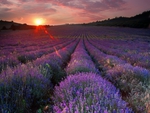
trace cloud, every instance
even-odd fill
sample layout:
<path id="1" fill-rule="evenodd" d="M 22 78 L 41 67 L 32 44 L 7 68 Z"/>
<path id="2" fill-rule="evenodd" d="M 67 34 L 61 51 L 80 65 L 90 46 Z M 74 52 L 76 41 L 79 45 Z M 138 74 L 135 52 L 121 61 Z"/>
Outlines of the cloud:
<path id="1" fill-rule="evenodd" d="M 38 2 L 44 2 L 53 4 L 67 7 L 80 9 L 81 10 L 86 10 L 84 11 L 95 13 L 110 9 L 112 10 L 123 9 L 125 9 L 121 7 L 124 7 L 126 3 L 124 0 L 35 0 Z"/>
<path id="2" fill-rule="evenodd" d="M 18 14 L 10 12 L 6 12 L 4 13 L 0 13 L 1 20 L 2 19 L 7 20 L 11 20 L 16 19 L 14 18 L 20 15 L 21 14 Z"/>
<path id="3" fill-rule="evenodd" d="M 102 14 L 94 14 L 90 13 L 90 14 L 84 11 L 85 12 L 82 12 L 77 14 L 79 19 L 80 18 L 82 18 L 80 17 L 87 18 L 89 20 L 87 21 L 100 20 L 107 18 L 107 17 Z"/>
<path id="4" fill-rule="evenodd" d="M 60 7 L 65 9 L 69 9 L 70 10 L 65 10 L 68 12 L 72 10 L 76 11 L 76 13 L 73 18 L 72 16 L 72 21 L 75 20 L 78 22 L 83 21 L 83 20 L 86 21 L 91 21 L 102 20 L 107 18 L 109 17 L 105 15 L 105 12 L 109 10 L 111 11 L 109 12 L 113 11 L 115 12 L 116 11 L 125 10 L 126 6 L 126 2 L 123 0 L 36 0 L 37 3 L 45 3 L 49 4 L 48 3 L 56 6 L 60 8 Z M 62 16 L 61 18 L 63 18 Z"/>
<path id="5" fill-rule="evenodd" d="M 0 5 L 11 5 L 13 3 L 7 0 L 0 0 Z"/>
<path id="6" fill-rule="evenodd" d="M 25 5 L 24 8 L 21 8 L 26 11 L 24 12 L 35 13 L 45 13 L 49 12 L 49 14 L 52 14 L 56 12 L 57 10 L 53 8 L 43 5 L 39 4 L 35 4 L 37 5 L 28 6 L 30 5 Z"/>
<path id="7" fill-rule="evenodd" d="M 17 0 L 22 3 L 23 2 L 28 2 L 33 0 Z"/>
<path id="8" fill-rule="evenodd" d="M 12 10 L 11 8 L 2 8 L 1 7 L 0 12 L 8 12 Z"/>

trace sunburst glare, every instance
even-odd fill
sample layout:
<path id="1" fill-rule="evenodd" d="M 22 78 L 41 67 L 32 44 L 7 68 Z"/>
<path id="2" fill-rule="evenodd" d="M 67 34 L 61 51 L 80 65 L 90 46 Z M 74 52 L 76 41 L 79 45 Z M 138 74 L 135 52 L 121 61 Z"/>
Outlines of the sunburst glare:
<path id="1" fill-rule="evenodd" d="M 34 23 L 38 26 L 44 24 L 44 20 L 42 18 L 38 18 L 36 19 L 35 19 Z"/>

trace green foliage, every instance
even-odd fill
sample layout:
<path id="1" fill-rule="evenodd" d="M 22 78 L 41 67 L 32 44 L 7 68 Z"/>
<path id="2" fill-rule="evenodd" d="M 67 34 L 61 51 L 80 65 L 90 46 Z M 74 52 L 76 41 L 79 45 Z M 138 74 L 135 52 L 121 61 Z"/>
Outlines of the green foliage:
<path id="1" fill-rule="evenodd" d="M 58 62 L 53 61 L 55 62 L 48 63 L 50 64 L 45 64 L 44 67 L 45 70 L 46 68 L 46 71 L 41 73 L 44 73 L 42 74 L 49 72 L 47 73 L 51 73 L 52 76 L 50 77 L 52 84 L 56 85 L 57 84 L 63 79 L 66 77 L 66 73 L 62 67 L 59 67 L 61 66 L 56 63 Z M 46 74 L 45 76 L 47 76 Z"/>
<path id="2" fill-rule="evenodd" d="M 50 65 L 46 63 L 45 65 L 40 66 L 40 70 L 42 75 L 50 80 L 52 77 L 52 70 Z"/>
<path id="3" fill-rule="evenodd" d="M 18 59 L 20 62 L 25 64 L 27 61 L 26 57 L 24 56 L 18 56 Z"/>
<path id="4" fill-rule="evenodd" d="M 40 109 L 38 109 L 37 113 L 42 113 L 42 110 Z"/>

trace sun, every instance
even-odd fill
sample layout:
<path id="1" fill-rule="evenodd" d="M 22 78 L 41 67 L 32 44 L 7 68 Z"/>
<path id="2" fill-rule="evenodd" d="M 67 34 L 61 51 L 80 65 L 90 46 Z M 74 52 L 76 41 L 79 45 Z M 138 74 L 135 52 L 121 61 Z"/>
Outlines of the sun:
<path id="1" fill-rule="evenodd" d="M 43 24 L 44 22 L 45 21 L 41 18 L 36 18 L 38 19 L 35 19 L 34 23 L 38 26 Z"/>

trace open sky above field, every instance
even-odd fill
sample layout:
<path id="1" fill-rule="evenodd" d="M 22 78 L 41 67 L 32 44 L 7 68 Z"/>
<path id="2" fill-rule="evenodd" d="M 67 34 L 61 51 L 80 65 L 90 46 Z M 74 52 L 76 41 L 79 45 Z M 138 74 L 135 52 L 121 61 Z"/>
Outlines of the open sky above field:
<path id="1" fill-rule="evenodd" d="M 0 19 L 3 20 L 13 21 L 23 23 L 31 24 L 35 24 L 35 19 L 40 18 L 41 18 L 43 22 L 42 24 L 48 24 L 53 25 L 71 23 L 84 23 L 98 20 L 102 20 L 115 17 L 122 16 L 130 17 L 143 12 L 143 11 L 150 10 L 149 3 L 150 5 L 150 0 L 0 0 Z"/>

